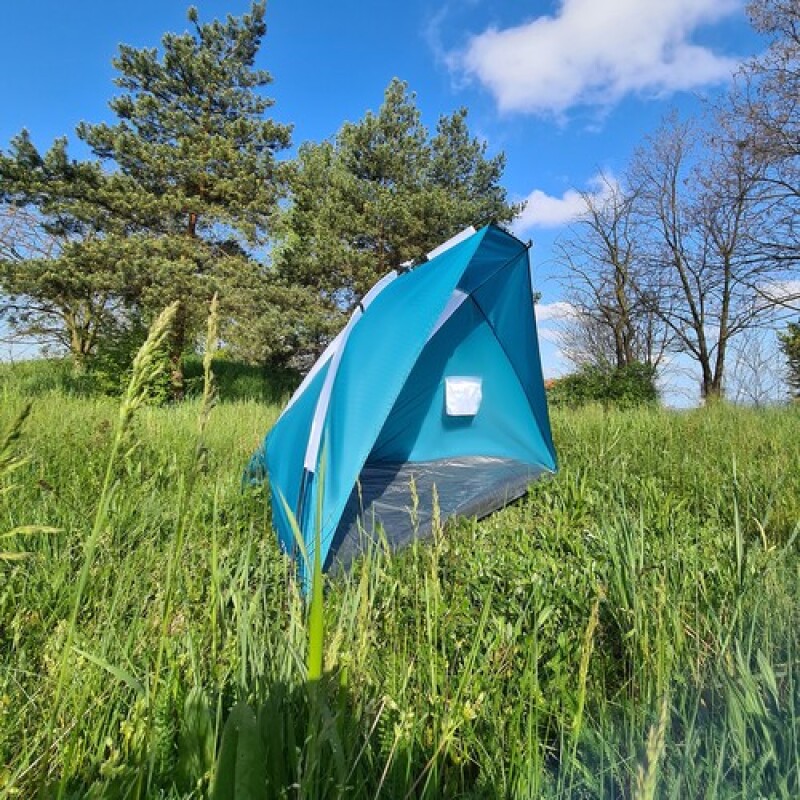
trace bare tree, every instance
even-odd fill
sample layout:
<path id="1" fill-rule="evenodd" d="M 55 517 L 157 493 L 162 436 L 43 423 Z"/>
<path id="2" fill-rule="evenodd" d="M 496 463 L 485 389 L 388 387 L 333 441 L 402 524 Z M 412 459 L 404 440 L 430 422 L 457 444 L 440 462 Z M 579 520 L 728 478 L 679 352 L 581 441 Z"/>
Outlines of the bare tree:
<path id="1" fill-rule="evenodd" d="M 646 297 L 637 292 L 635 274 L 638 258 L 634 210 L 637 199 L 635 193 L 626 191 L 612 176 L 600 173 L 600 191 L 581 193 L 586 210 L 558 246 L 565 271 L 567 296 L 575 310 L 562 336 L 565 353 L 578 365 L 590 363 L 600 366 L 612 365 L 619 368 L 638 362 L 658 368 L 670 341 L 670 331 L 653 311 Z"/>
<path id="2" fill-rule="evenodd" d="M 627 176 L 625 192 L 606 178 L 603 193 L 584 196 L 588 210 L 561 248 L 569 277 L 569 296 L 577 311 L 565 337 L 566 347 L 576 359 L 624 363 L 638 340 L 638 352 L 662 354 L 671 349 L 687 354 L 699 368 L 702 398 L 712 400 L 723 395 L 731 346 L 742 339 L 736 353 L 738 374 L 742 374 L 741 360 L 757 354 L 747 340 L 777 328 L 800 309 L 800 31 L 800 4 L 795 0 L 751 0 L 749 11 L 755 28 L 770 40 L 766 51 L 743 66 L 734 89 L 714 117 L 711 131 L 673 116 L 639 149 Z M 635 323 L 652 320 L 649 345 Z"/>
<path id="3" fill-rule="evenodd" d="M 731 346 L 731 367 L 726 394 L 733 402 L 758 407 L 779 403 L 786 395 L 786 369 L 780 356 L 778 340 L 774 331 L 753 328 L 742 333 Z"/>
<path id="4" fill-rule="evenodd" d="M 0 322 L 6 322 L 14 339 L 31 339 L 69 352 L 77 371 L 83 370 L 87 359 L 95 350 L 101 333 L 114 318 L 118 304 L 112 286 L 98 287 L 92 280 L 98 268 L 104 270 L 109 253 L 103 253 L 105 243 L 98 241 L 94 262 L 84 254 L 80 262 L 70 259 L 71 238 L 69 234 L 56 232 L 31 208 L 8 202 L 0 204 Z"/>
<path id="5" fill-rule="evenodd" d="M 58 249 L 59 237 L 47 231 L 39 218 L 29 209 L 10 203 L 0 204 L 0 260 L 9 261 L 19 261 L 30 258 L 52 258 Z"/>
<path id="6" fill-rule="evenodd" d="M 719 115 L 720 132 L 746 150 L 757 182 L 758 213 L 765 223 L 752 230 L 752 257 L 770 260 L 776 265 L 797 269 L 800 261 L 800 101 L 800 6 L 796 0 L 752 0 L 748 9 L 754 28 L 768 38 L 768 46 L 762 54 L 750 60 L 742 67 Z M 778 298 L 783 304 L 798 310 L 800 291 Z M 764 287 L 754 286 L 754 290 L 760 293 Z M 776 300 L 774 294 L 767 299 Z"/>
<path id="7" fill-rule="evenodd" d="M 711 400 L 722 396 L 729 342 L 742 332 L 759 325 L 773 324 L 776 303 L 767 291 L 757 292 L 757 287 L 775 286 L 782 274 L 780 266 L 769 260 L 752 257 L 752 240 L 764 218 L 757 213 L 759 174 L 746 149 L 706 135 L 693 123 L 683 122 L 673 115 L 637 153 L 631 171 L 631 179 L 639 198 L 637 210 L 643 225 L 644 267 L 637 276 L 637 290 L 641 296 L 652 298 L 652 309 L 672 331 L 678 346 L 696 362 L 700 370 L 702 398 Z"/>

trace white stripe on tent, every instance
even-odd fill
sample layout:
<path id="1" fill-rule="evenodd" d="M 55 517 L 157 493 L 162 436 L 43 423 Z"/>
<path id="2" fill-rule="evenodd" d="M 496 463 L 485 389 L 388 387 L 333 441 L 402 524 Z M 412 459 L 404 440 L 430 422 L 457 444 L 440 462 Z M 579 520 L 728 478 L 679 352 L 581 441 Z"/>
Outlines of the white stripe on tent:
<path id="1" fill-rule="evenodd" d="M 455 289 L 448 302 L 437 321 L 428 338 L 428 342 L 432 338 L 447 321 L 457 310 L 468 297 L 468 294 L 459 289 Z"/>
<path id="2" fill-rule="evenodd" d="M 281 415 L 282 417 L 302 394 L 323 367 L 331 358 L 340 345 L 344 332 L 344 328 L 328 345 L 321 355 L 315 362 L 310 370 L 306 375 L 289 400 Z"/>
<path id="3" fill-rule="evenodd" d="M 469 296 L 460 289 L 455 289 L 429 335 L 427 341 L 431 339 L 455 312 L 466 299 Z M 426 255 L 429 261 L 452 247 L 468 238 L 476 232 L 474 226 L 469 226 Z"/>
<path id="4" fill-rule="evenodd" d="M 350 332 L 366 309 L 382 290 L 397 277 L 398 273 L 394 270 L 386 275 L 373 286 L 353 312 L 347 324 L 325 352 L 332 351 L 332 359 L 318 399 L 311 427 L 304 463 L 304 467 L 310 472 L 315 472 L 320 443 L 323 424 L 326 416 L 334 381 Z"/>
<path id="5" fill-rule="evenodd" d="M 469 295 L 459 289 L 455 289 L 429 335 L 427 341 L 429 341 L 458 309 L 468 297 Z M 474 226 L 469 226 L 449 240 L 431 251 L 428 255 L 428 260 L 434 258 L 467 238 L 476 232 Z"/>
<path id="6" fill-rule="evenodd" d="M 456 245 L 468 238 L 476 232 L 476 229 L 470 225 L 426 254 L 426 260 L 431 260 Z M 400 267 L 407 268 L 413 266 L 414 260 L 409 260 L 402 263 Z"/>
<path id="7" fill-rule="evenodd" d="M 427 254 L 427 259 L 431 260 L 465 240 L 477 232 L 476 231 L 472 224 L 440 245 L 435 248 Z"/>
<path id="8" fill-rule="evenodd" d="M 371 288 L 354 311 L 345 327 L 329 346 L 311 370 L 315 374 L 323 367 L 329 357 L 331 361 L 314 413 L 303 467 L 310 472 L 315 473 L 320 445 L 323 425 L 326 418 L 334 381 L 351 330 L 369 305 L 382 290 L 397 277 L 398 273 L 394 271 L 387 274 Z M 476 231 L 473 226 L 469 226 L 428 253 L 427 260 L 431 260 L 473 235 Z M 466 298 L 463 292 L 459 293 L 464 296 L 459 298 L 457 289 L 436 324 L 434 332 L 448 319 Z M 291 404 L 300 392 L 300 388 L 289 402 Z M 308 385 L 309 377 L 300 386 Z M 447 312 L 453 302 L 457 302 L 448 313 Z M 410 266 L 409 261 L 403 266 Z"/>

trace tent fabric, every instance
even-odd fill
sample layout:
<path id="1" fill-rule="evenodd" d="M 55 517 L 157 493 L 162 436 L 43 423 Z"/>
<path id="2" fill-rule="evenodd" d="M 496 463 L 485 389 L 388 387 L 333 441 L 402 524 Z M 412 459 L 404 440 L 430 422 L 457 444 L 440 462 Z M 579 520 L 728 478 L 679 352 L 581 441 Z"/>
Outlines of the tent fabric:
<path id="1" fill-rule="evenodd" d="M 385 276 L 370 292 L 300 386 L 251 463 L 251 469 L 269 473 L 273 504 L 273 523 L 284 549 L 295 552 L 295 524 L 312 559 L 318 534 L 324 568 L 350 561 L 368 541 L 379 535 L 395 547 L 429 531 L 435 489 L 441 520 L 453 515 L 482 516 L 520 496 L 531 481 L 556 469 L 538 348 L 527 245 L 492 224 L 474 233 L 464 232 L 433 252 L 427 263 Z M 472 394 L 458 413 L 448 413 L 448 384 Z"/>

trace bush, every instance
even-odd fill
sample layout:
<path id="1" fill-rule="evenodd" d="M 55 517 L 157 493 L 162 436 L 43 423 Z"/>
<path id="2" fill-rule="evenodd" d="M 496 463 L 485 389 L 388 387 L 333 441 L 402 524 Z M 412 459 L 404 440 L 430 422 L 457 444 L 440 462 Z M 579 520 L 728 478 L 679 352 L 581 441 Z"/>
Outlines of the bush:
<path id="1" fill-rule="evenodd" d="M 299 384 L 301 377 L 297 371 L 288 367 L 277 367 L 253 365 L 223 356 L 214 359 L 213 370 L 220 399 L 226 401 L 254 400 L 267 403 L 283 403 Z M 192 355 L 184 358 L 184 367 L 187 395 L 191 396 L 202 393 L 202 357 Z"/>
<path id="2" fill-rule="evenodd" d="M 147 327 L 142 320 L 134 320 L 125 328 L 121 328 L 110 335 L 102 338 L 95 354 L 88 364 L 88 374 L 93 392 L 118 397 L 123 393 L 131 377 L 133 359 L 147 337 Z M 150 389 L 151 402 L 162 404 L 170 400 L 172 388 L 167 347 L 165 343 L 160 349 L 158 360 L 162 366 L 156 379 Z"/>
<path id="3" fill-rule="evenodd" d="M 641 363 L 634 363 L 620 368 L 603 368 L 595 366 L 586 366 L 576 372 L 555 381 L 548 392 L 548 399 L 551 404 L 558 406 L 578 407 L 591 403 L 599 403 L 620 408 L 627 408 L 658 402 L 658 392 L 655 385 L 655 367 Z"/>

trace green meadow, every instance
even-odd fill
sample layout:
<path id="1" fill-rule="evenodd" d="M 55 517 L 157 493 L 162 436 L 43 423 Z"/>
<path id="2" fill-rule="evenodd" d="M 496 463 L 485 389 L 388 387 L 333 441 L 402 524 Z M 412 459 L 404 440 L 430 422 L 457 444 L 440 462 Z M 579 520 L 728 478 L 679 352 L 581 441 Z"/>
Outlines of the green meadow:
<path id="1" fill-rule="evenodd" d="M 242 486 L 243 467 L 278 414 L 286 387 L 268 387 L 257 373 L 238 377 L 222 369 L 218 403 L 202 393 L 177 405 L 145 403 L 146 386 L 135 386 L 122 401 L 90 393 L 47 362 L 1 367 L 0 393 L 0 796 L 86 798 L 797 798 L 800 786 L 800 408 L 753 410 L 722 405 L 693 411 L 554 409 L 551 419 L 561 467 L 557 477 L 533 486 L 527 498 L 483 520 L 437 526 L 434 538 L 394 555 L 374 549 L 348 574 L 329 581 L 309 609 L 271 532 L 268 495 L 263 487 Z"/>

